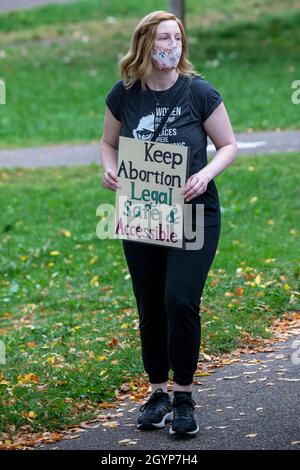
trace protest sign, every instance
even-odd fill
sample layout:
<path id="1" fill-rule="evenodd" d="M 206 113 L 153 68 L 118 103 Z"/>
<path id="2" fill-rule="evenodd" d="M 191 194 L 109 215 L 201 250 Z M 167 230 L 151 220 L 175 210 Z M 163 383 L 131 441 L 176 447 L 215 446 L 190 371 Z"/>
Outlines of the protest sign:
<path id="1" fill-rule="evenodd" d="M 180 145 L 139 140 L 120 136 L 119 140 L 118 163 L 118 175 L 121 187 L 116 190 L 116 213 L 114 233 L 115 238 L 137 241 L 147 243 L 183 248 L 185 243 L 184 234 L 184 197 L 182 193 L 187 179 L 189 147 Z"/>

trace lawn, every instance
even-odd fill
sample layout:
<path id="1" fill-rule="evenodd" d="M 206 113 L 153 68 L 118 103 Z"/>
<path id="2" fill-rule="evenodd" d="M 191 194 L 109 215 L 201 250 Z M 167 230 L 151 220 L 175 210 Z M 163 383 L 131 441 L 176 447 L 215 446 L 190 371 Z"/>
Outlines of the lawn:
<path id="1" fill-rule="evenodd" d="M 114 400 L 116 391 L 123 382 L 143 376 L 137 312 L 129 274 L 119 240 L 99 240 L 96 235 L 96 209 L 102 202 L 114 203 L 114 193 L 100 186 L 101 168 L 93 164 L 84 167 L 2 170 L 0 174 L 0 201 L 2 209 L 0 216 L 1 240 L 0 260 L 1 338 L 6 347 L 6 364 L 1 366 L 0 377 L 1 405 L 0 418 L 3 431 L 14 425 L 16 430 L 28 424 L 33 430 L 53 430 L 91 418 L 99 402 Z M 207 353 L 228 352 L 245 344 L 245 336 L 269 338 L 268 326 L 285 312 L 299 308 L 295 294 L 298 289 L 298 270 L 296 248 L 299 243 L 298 223 L 299 217 L 299 169 L 300 155 L 287 153 L 255 157 L 241 157 L 215 179 L 219 192 L 222 214 L 222 231 L 218 250 L 204 289 L 202 307 L 202 350 Z"/>
<path id="2" fill-rule="evenodd" d="M 87 0 L 75 4 L 55 5 L 26 11 L 0 15 L 0 76 L 5 80 L 7 89 L 7 104 L 0 107 L 0 148 L 42 145 L 58 143 L 85 143 L 98 141 L 101 137 L 106 94 L 118 78 L 118 60 L 127 52 L 132 31 L 141 17 L 153 9 L 166 7 L 166 2 L 148 0 L 141 2 L 130 0 L 119 2 Z M 278 129 L 296 129 L 300 127 L 299 107 L 291 102 L 292 82 L 300 77 L 300 29 L 300 10 L 297 2 L 289 1 L 285 7 L 278 1 L 249 0 L 244 2 L 215 0 L 199 2 L 187 2 L 187 26 L 190 52 L 189 57 L 197 70 L 219 90 L 223 97 L 235 131 Z M 131 14 L 124 16 L 125 10 Z"/>

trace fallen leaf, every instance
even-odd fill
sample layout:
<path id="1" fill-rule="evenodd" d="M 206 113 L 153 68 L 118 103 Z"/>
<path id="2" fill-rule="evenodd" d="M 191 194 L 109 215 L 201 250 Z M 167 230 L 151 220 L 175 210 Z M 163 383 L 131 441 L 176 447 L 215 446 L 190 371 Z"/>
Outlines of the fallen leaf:
<path id="1" fill-rule="evenodd" d="M 209 388 L 205 389 L 198 389 L 198 392 L 211 391 L 216 389 L 214 388 Z"/>
<path id="2" fill-rule="evenodd" d="M 236 379 L 242 376 L 238 375 L 236 376 L 225 376 L 224 375 L 223 380 L 231 380 Z"/>
<path id="3" fill-rule="evenodd" d="M 212 375 L 208 372 L 197 372 L 193 375 L 196 376 L 209 376 Z"/>
<path id="4" fill-rule="evenodd" d="M 62 231 L 63 235 L 67 237 L 68 238 L 72 237 L 71 236 L 71 232 L 68 230 L 66 230 L 62 229 Z"/>
<path id="5" fill-rule="evenodd" d="M 101 426 L 113 428 L 117 428 L 119 425 L 119 423 L 115 421 L 108 421 L 101 424 L 103 425 Z"/>
<path id="6" fill-rule="evenodd" d="M 123 445 L 136 445 L 137 443 L 137 441 L 129 439 L 124 439 L 118 442 L 120 443 L 118 444 Z"/>
<path id="7" fill-rule="evenodd" d="M 296 382 L 300 381 L 300 379 L 294 378 L 278 378 L 278 380 L 281 380 L 291 382 Z"/>

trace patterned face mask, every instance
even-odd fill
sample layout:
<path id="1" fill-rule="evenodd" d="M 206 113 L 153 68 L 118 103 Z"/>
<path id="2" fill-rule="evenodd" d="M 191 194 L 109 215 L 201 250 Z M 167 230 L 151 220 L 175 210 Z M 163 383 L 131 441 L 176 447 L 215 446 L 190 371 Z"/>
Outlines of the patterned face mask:
<path id="1" fill-rule="evenodd" d="M 178 63 L 179 63 L 182 51 L 182 47 L 177 45 L 172 48 L 168 48 L 160 49 L 154 48 L 152 52 L 152 58 L 156 67 L 163 71 L 171 70 L 177 67 Z"/>

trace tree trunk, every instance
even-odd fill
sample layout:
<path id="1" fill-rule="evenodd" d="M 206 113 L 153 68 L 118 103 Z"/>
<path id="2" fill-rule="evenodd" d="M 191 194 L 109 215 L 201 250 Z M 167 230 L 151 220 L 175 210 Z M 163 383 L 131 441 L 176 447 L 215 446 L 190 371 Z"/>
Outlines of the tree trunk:
<path id="1" fill-rule="evenodd" d="M 185 1 L 183 0 L 169 0 L 168 3 L 168 10 L 169 12 L 174 14 L 180 19 L 184 26 L 185 16 Z"/>

